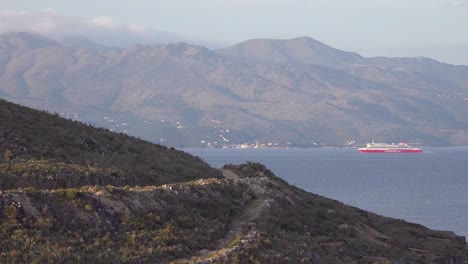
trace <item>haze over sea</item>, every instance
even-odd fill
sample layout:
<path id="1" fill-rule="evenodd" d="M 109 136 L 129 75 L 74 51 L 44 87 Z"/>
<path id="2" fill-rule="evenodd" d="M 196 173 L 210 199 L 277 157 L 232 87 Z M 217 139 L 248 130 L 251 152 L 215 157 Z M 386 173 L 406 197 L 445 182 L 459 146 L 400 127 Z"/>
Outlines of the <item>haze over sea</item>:
<path id="1" fill-rule="evenodd" d="M 449 148 L 425 148 L 421 154 L 366 154 L 360 153 L 355 149 L 193 149 L 184 150 L 202 158 L 214 167 L 221 167 L 225 164 L 239 164 L 246 161 L 259 162 L 265 165 L 277 175 L 283 178 L 291 184 L 317 194 L 351 205 L 386 216 L 421 224 L 433 229 L 454 231 L 458 235 L 468 236 L 468 147 L 453 147 Z"/>

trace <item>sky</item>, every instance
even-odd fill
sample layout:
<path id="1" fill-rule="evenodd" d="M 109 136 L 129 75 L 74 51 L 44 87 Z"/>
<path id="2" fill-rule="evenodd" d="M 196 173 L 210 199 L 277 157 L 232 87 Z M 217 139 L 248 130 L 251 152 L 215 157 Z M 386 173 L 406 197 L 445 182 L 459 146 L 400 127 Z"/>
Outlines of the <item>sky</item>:
<path id="1" fill-rule="evenodd" d="M 145 36 L 147 41 L 152 41 L 150 35 L 156 32 L 160 35 L 166 32 L 189 37 L 196 42 L 219 47 L 226 46 L 254 38 L 267 38 L 284 39 L 302 36 L 308 36 L 339 49 L 357 52 L 363 56 L 414 57 L 421 56 L 430 57 L 447 63 L 468 65 L 468 0 L 239 0 L 235 1 L 219 0 L 69 0 L 0 0 L 0 33 L 17 30 L 26 31 L 30 28 L 36 31 L 62 35 L 71 31 L 84 34 L 93 31 L 97 36 L 105 32 L 123 33 Z"/>

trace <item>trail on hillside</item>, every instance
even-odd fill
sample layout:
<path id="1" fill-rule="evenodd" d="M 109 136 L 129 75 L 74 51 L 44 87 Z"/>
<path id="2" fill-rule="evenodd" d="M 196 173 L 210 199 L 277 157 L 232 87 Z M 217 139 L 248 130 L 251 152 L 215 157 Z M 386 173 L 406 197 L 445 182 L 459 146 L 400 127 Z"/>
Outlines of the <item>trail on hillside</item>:
<path id="1" fill-rule="evenodd" d="M 189 260 L 186 259 L 173 261 L 173 263 L 210 263 L 225 256 L 239 248 L 243 244 L 248 244 L 254 241 L 258 234 L 255 228 L 255 220 L 259 218 L 264 210 L 265 210 L 269 207 L 271 200 L 259 194 L 249 203 L 245 207 L 240 215 L 231 222 L 230 229 L 227 233 L 226 236 L 218 241 L 218 245 L 216 250 L 204 250 L 200 251 L 200 256 Z M 222 174 L 227 180 L 239 181 L 242 179 L 236 174 L 229 170 L 221 169 Z"/>

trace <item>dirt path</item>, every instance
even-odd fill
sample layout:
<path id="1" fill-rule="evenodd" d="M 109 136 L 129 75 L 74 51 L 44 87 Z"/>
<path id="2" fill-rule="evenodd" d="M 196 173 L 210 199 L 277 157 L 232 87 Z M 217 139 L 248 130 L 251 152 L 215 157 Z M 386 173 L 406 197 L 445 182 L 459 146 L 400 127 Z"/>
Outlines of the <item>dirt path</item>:
<path id="1" fill-rule="evenodd" d="M 241 178 L 238 175 L 231 171 L 230 170 L 220 169 L 220 170 L 225 178 L 232 180 L 238 180 Z"/>
<path id="2" fill-rule="evenodd" d="M 260 216 L 260 214 L 265 207 L 269 204 L 268 200 L 260 196 L 256 199 L 251 201 L 244 209 L 241 215 L 237 218 L 231 223 L 231 229 L 225 238 L 219 241 L 218 249 L 224 248 L 228 246 L 235 240 L 244 237 L 251 231 L 254 224 L 253 221 Z M 224 170 L 220 170 L 227 179 L 235 180 L 239 180 L 241 178 L 236 174 L 229 170 Z"/>
<path id="3" fill-rule="evenodd" d="M 229 232 L 228 232 L 226 237 L 219 241 L 218 249 L 222 249 L 227 247 L 235 241 L 243 238 L 247 236 L 251 231 L 255 232 L 254 229 L 255 223 L 252 222 L 259 217 L 263 207 L 266 205 L 266 200 L 262 199 L 257 199 L 249 203 L 245 209 L 244 207 L 244 212 L 236 219 L 231 223 L 231 227 Z"/>
<path id="4" fill-rule="evenodd" d="M 270 199 L 267 199 L 259 195 L 244 207 L 243 212 L 231 222 L 230 229 L 224 238 L 220 239 L 218 242 L 217 250 L 207 251 L 209 250 L 204 250 L 199 254 L 202 255 L 195 260 L 193 259 L 189 261 L 185 260 L 180 260 L 172 263 L 210 263 L 225 256 L 236 249 L 243 243 L 248 243 L 257 236 L 257 232 L 255 229 L 255 225 L 254 220 L 260 217 L 262 213 L 270 204 Z M 225 178 L 236 181 L 240 181 L 240 177 L 232 171 L 221 169 L 222 172 Z"/>

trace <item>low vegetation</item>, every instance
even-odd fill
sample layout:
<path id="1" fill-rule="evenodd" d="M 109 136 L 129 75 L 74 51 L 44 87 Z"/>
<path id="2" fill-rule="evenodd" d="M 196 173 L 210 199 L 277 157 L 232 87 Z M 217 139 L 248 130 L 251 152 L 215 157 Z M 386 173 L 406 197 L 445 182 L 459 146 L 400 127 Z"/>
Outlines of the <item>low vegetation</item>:
<path id="1" fill-rule="evenodd" d="M 465 239 L 450 232 L 433 231 L 422 226 L 380 216 L 295 188 L 276 176 L 262 164 L 226 165 L 222 170 L 215 170 L 199 159 L 179 151 L 147 143 L 138 139 L 81 124 L 0 101 L 0 150 L 2 154 L 0 160 L 0 263 L 291 263 L 467 263 L 468 253 Z M 33 131 L 50 131 L 43 134 Z"/>
<path id="2" fill-rule="evenodd" d="M 0 172 L 3 176 L 0 184 L 8 184 L 7 188 L 24 187 L 23 183 L 33 179 L 38 175 L 48 182 L 55 182 L 60 187 L 72 186 L 76 187 L 91 184 L 124 186 L 160 184 L 178 182 L 203 178 L 220 177 L 220 173 L 198 158 L 175 149 L 149 143 L 140 139 L 123 134 L 112 133 L 106 129 L 99 129 L 77 122 L 51 115 L 47 113 L 18 106 L 0 99 Z M 47 187 L 49 183 L 37 183 L 37 187 Z M 5 168 L 11 169 L 14 173 L 6 174 Z"/>

